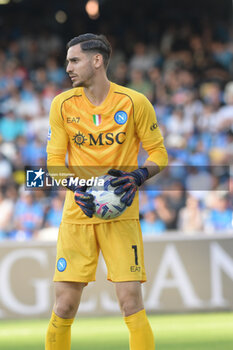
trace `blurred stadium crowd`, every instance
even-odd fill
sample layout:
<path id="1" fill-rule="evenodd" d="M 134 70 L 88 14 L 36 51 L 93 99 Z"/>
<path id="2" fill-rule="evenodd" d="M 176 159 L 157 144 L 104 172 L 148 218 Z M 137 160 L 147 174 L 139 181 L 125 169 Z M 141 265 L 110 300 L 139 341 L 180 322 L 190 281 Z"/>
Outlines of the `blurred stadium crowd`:
<path id="1" fill-rule="evenodd" d="M 170 162 L 165 189 L 148 182 L 140 193 L 140 218 L 144 235 L 154 235 L 178 231 L 187 234 L 194 234 L 199 231 L 205 234 L 232 232 L 232 181 L 223 170 L 223 166 L 232 164 L 233 152 L 233 27 L 219 24 L 215 27 L 208 22 L 203 22 L 198 32 L 188 24 L 181 26 L 169 25 L 154 43 L 153 36 L 145 43 L 137 40 L 130 43 L 131 49 L 127 52 L 116 45 L 113 35 L 109 38 L 113 45 L 113 54 L 109 69 L 109 76 L 112 81 L 127 86 L 145 94 L 154 106 L 169 154 Z M 59 35 L 44 31 L 38 34 L 22 35 L 7 42 L 2 42 L 0 54 L 0 239 L 24 240 L 31 239 L 49 239 L 49 229 L 46 236 L 40 233 L 44 230 L 53 227 L 57 228 L 60 224 L 65 191 L 52 192 L 34 191 L 24 191 L 24 166 L 43 166 L 46 161 L 46 147 L 50 104 L 55 95 L 72 86 L 66 75 L 63 63 L 65 44 Z M 216 171 L 207 171 L 207 167 L 218 166 Z M 204 187 L 195 189 L 192 184 L 204 184 Z M 140 160 L 146 157 L 141 151 Z"/>

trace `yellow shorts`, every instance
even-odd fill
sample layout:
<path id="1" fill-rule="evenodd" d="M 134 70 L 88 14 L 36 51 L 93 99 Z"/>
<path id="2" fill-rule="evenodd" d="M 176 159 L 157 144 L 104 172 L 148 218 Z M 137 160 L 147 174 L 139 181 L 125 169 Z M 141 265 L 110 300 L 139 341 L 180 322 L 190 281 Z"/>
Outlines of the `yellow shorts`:
<path id="1" fill-rule="evenodd" d="M 87 283 L 95 280 L 95 277 L 99 254 L 101 249 L 108 271 L 107 279 L 114 282 L 133 281 L 146 281 L 142 236 L 139 220 L 124 220 L 122 221 L 106 222 L 99 224 L 87 224 L 83 225 L 66 223 L 62 222 L 59 231 L 57 247 L 57 256 L 54 281 L 65 281 L 82 282 Z"/>

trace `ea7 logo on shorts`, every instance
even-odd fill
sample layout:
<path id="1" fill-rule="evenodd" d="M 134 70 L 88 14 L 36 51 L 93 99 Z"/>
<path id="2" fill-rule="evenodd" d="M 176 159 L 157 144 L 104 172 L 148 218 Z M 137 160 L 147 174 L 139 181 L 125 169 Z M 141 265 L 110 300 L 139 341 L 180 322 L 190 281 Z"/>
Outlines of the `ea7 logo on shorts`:
<path id="1" fill-rule="evenodd" d="M 158 127 L 157 123 L 153 123 L 150 127 L 151 132 L 152 131 L 154 130 Z"/>
<path id="2" fill-rule="evenodd" d="M 44 183 L 44 177 L 45 171 L 41 170 L 43 169 L 41 168 L 38 170 L 27 170 L 26 173 L 26 187 L 28 188 L 39 187 L 43 187 Z"/>
<path id="3" fill-rule="evenodd" d="M 59 272 L 63 272 L 66 268 L 67 267 L 67 263 L 65 259 L 63 258 L 59 258 L 59 260 L 57 262 L 57 268 Z"/>
<path id="4" fill-rule="evenodd" d="M 130 266 L 130 271 L 133 272 L 140 272 L 141 271 L 141 267 L 139 266 Z"/>

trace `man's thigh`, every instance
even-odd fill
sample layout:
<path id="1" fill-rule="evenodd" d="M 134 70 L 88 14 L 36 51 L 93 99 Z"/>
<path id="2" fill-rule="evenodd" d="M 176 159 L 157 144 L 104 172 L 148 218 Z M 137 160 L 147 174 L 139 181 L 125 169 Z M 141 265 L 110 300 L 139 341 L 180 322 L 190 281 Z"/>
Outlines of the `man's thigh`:
<path id="1" fill-rule="evenodd" d="M 94 230 L 93 225 L 87 224 L 84 225 L 72 224 L 62 222 L 60 226 L 57 245 L 57 252 L 56 265 L 54 277 L 55 282 L 63 281 L 80 282 L 87 283 L 95 280 L 95 276 L 99 253 L 99 249 Z"/>
<path id="2" fill-rule="evenodd" d="M 124 220 L 120 221 L 113 221 L 95 225 L 97 239 L 108 269 L 108 279 L 114 282 L 133 281 L 139 281 L 143 282 L 146 281 L 146 277 L 144 263 L 144 257 L 142 235 L 139 220 Z"/>

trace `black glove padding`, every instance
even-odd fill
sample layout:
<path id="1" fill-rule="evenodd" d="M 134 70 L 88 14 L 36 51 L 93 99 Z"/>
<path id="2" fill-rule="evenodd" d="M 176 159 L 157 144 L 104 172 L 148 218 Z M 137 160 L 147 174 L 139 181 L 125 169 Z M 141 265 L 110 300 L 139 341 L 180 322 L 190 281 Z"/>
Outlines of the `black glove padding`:
<path id="1" fill-rule="evenodd" d="M 92 218 L 93 215 L 95 211 L 94 196 L 91 194 L 87 192 L 86 193 L 87 186 L 83 186 L 77 185 L 74 191 L 74 198 L 77 205 L 81 208 L 85 215 L 91 218 Z"/>

